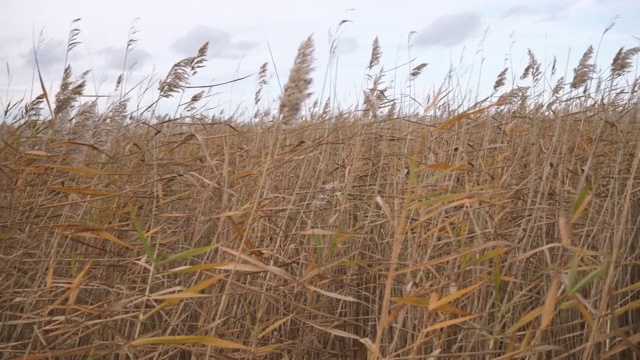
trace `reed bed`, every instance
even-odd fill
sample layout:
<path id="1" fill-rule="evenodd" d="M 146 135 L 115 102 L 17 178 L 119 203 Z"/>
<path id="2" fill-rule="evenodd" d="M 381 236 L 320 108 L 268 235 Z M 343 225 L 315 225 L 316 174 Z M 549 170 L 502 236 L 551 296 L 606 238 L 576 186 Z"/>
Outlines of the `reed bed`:
<path id="1" fill-rule="evenodd" d="M 307 108 L 314 55 L 313 38 L 302 42 L 277 112 L 258 111 L 251 121 L 212 117 L 192 111 L 170 116 L 146 115 L 127 110 L 129 98 L 119 95 L 100 113 L 96 102 L 84 101 L 85 79 L 73 80 L 68 66 L 55 100 L 46 92 L 21 108 L 13 121 L 0 127 L 0 357 L 28 359 L 487 359 L 640 359 L 640 182 L 637 171 L 640 160 L 640 117 L 637 80 L 626 82 L 637 49 L 620 50 L 608 73 L 596 74 L 589 48 L 569 79 L 556 78 L 554 62 L 544 74 L 533 53 L 520 79 L 532 85 L 503 91 L 508 69 L 498 74 L 493 96 L 462 107 L 458 89 L 441 88 L 417 109 L 403 98 L 386 97 L 383 71 L 376 73 L 382 51 L 376 38 L 367 72 L 371 75 L 362 103 L 349 109 L 332 108 L 331 102 Z M 184 92 L 192 75 L 206 63 L 207 43 L 192 57 L 178 61 L 159 85 L 159 100 Z M 409 68 L 409 81 L 416 82 L 426 63 Z M 267 64 L 259 70 L 258 84 L 266 84 Z M 195 94 L 189 103 L 194 106 L 204 96 Z"/>

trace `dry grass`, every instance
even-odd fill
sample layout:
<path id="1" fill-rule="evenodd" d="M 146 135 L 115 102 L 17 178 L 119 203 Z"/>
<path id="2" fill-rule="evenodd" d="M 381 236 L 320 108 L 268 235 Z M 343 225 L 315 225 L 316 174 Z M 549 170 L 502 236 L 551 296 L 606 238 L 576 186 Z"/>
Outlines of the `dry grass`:
<path id="1" fill-rule="evenodd" d="M 381 70 L 374 78 L 361 112 L 327 108 L 301 116 L 311 80 L 313 45 L 311 38 L 302 43 L 276 118 L 258 112 L 252 122 L 202 122 L 199 116 L 126 119 L 127 98 L 119 98 L 101 115 L 92 103 L 76 105 L 85 81 L 70 82 L 71 67 L 65 73 L 53 117 L 47 119 L 43 95 L 26 106 L 14 124 L 0 127 L 0 258 L 0 353 L 3 358 L 216 359 L 548 359 L 639 358 L 640 309 L 640 182 L 638 178 L 640 118 L 637 95 L 620 81 L 637 50 L 620 51 L 608 84 L 597 92 L 564 92 L 564 79 L 559 79 L 548 100 L 540 90 L 541 66 L 531 51 L 522 79 L 531 78 L 532 85 L 506 92 L 497 103 L 487 100 L 461 111 L 447 90 L 434 95 L 425 112 L 408 113 L 401 102 L 385 96 Z M 176 63 L 160 86 L 160 98 L 183 92 L 190 76 L 205 63 L 206 43 L 195 56 Z M 590 48 L 580 61 L 570 88 L 582 88 L 594 76 Z M 381 49 L 376 38 L 368 71 L 379 64 Z M 255 104 L 266 81 L 267 65 L 260 69 Z M 498 74 L 494 91 L 505 86 L 507 69 Z M 412 82 L 426 66 L 419 65 L 409 74 Z M 194 107 L 202 95 L 188 102 Z"/>

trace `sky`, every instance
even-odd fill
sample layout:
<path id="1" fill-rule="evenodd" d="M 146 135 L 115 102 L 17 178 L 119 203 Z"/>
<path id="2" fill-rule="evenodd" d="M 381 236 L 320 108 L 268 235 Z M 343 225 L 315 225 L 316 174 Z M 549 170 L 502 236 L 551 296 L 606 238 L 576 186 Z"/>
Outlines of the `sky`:
<path id="1" fill-rule="evenodd" d="M 442 83 L 451 69 L 455 70 L 455 80 L 461 87 L 489 95 L 497 74 L 505 67 L 510 67 L 517 86 L 519 77 L 528 62 L 527 50 L 531 49 L 545 69 L 556 55 L 562 74 L 567 70 L 569 79 L 583 52 L 591 45 L 598 48 L 599 70 L 604 71 L 620 47 L 628 48 L 640 45 L 640 0 L 544 0 L 538 1 L 500 0 L 416 1 L 295 0 L 245 1 L 188 0 L 182 1 L 148 0 L 99 2 L 82 0 L 30 1 L 4 1 L 0 17 L 0 105 L 37 96 L 41 92 L 34 78 L 34 46 L 48 93 L 56 93 L 64 67 L 68 35 L 74 19 L 82 19 L 72 25 L 80 30 L 77 40 L 81 43 L 71 51 L 67 60 L 75 77 L 90 69 L 86 94 L 113 99 L 116 79 L 124 70 L 131 103 L 140 106 L 157 96 L 157 81 L 164 77 L 173 64 L 183 58 L 195 55 L 202 44 L 209 40 L 208 62 L 190 82 L 193 86 L 217 84 L 248 76 L 243 80 L 212 88 L 203 105 L 206 112 L 249 115 L 255 110 L 253 102 L 259 66 L 268 61 L 268 85 L 263 91 L 262 108 L 277 109 L 278 100 L 299 46 L 311 34 L 316 44 L 313 98 L 326 99 L 329 95 L 342 107 L 354 106 L 361 98 L 366 85 L 371 44 L 378 36 L 383 54 L 381 61 L 387 84 L 394 84 L 394 94 L 411 94 L 419 102 Z M 421 63 L 429 64 L 409 89 L 406 81 L 411 68 Z M 178 97 L 161 101 L 160 109 L 171 114 L 179 101 Z M 330 57 L 330 39 L 338 39 L 337 53 Z M 124 66 L 128 38 L 136 40 Z M 602 33 L 611 23 L 615 24 L 599 45 Z M 380 66 L 370 71 L 377 74 Z"/>

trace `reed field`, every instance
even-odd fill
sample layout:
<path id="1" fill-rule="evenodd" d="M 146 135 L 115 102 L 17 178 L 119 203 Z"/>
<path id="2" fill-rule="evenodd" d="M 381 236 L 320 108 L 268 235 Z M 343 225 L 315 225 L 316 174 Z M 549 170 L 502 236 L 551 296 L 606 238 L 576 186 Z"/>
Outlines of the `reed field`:
<path id="1" fill-rule="evenodd" d="M 374 40 L 369 64 L 363 64 L 367 81 L 361 100 L 348 109 L 310 93 L 317 58 L 313 37 L 302 41 L 276 108 L 261 105 L 261 92 L 275 64 L 266 63 L 250 81 L 256 81 L 255 113 L 248 119 L 208 115 L 198 110 L 205 92 L 188 92 L 189 79 L 206 64 L 207 43 L 194 56 L 178 61 L 154 88 L 158 100 L 140 108 L 120 80 L 108 99 L 88 97 L 87 79 L 67 66 L 56 94 L 48 92 L 36 70 L 36 98 L 22 102 L 4 102 L 5 121 L 0 126 L 0 358 L 19 359 L 640 359 L 640 127 L 639 78 L 635 66 L 640 48 L 621 49 L 606 69 L 594 66 L 598 48 L 590 47 L 565 74 L 554 61 L 542 64 L 530 50 L 526 69 L 507 69 L 496 75 L 493 93 L 481 98 L 449 81 L 423 99 L 391 91 L 380 60 L 383 48 Z M 415 62 L 398 69 L 410 84 L 417 84 L 429 66 Z M 158 103 L 183 97 L 175 115 L 161 115 Z M 79 31 L 70 33 L 67 51 L 73 51 Z"/>

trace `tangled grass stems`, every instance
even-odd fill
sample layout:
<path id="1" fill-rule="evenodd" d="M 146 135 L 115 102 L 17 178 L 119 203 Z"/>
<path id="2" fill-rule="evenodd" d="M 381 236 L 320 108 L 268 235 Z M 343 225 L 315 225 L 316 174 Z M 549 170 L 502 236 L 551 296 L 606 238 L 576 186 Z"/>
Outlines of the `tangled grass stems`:
<path id="1" fill-rule="evenodd" d="M 585 92 L 565 91 L 565 78 L 555 78 L 555 60 L 546 69 L 531 52 L 521 78 L 532 82 L 506 90 L 508 68 L 498 73 L 492 97 L 466 108 L 451 94 L 464 94 L 463 89 L 442 89 L 430 95 L 422 113 L 408 112 L 387 96 L 383 70 L 369 74 L 383 53 L 376 38 L 367 70 L 370 95 L 353 111 L 333 108 L 330 99 L 319 101 L 307 112 L 314 56 L 311 36 L 300 45 L 276 114 L 258 110 L 268 66 L 259 68 L 254 105 L 258 119 L 203 123 L 197 105 L 207 95 L 187 92 L 189 79 L 206 63 L 207 43 L 193 56 L 177 62 L 159 85 L 159 100 L 179 93 L 186 98 L 183 118 L 127 113 L 128 99 L 121 93 L 123 77 L 118 79 L 112 102 L 101 112 L 94 101 L 81 101 L 86 90 L 84 76 L 74 82 L 70 65 L 65 70 L 55 104 L 54 120 L 65 119 L 70 128 L 45 135 L 37 127 L 47 122 L 44 93 L 17 109 L 14 122 L 0 126 L 0 258 L 0 356 L 15 358 L 129 358 L 384 359 L 454 357 L 479 358 L 581 358 L 630 359 L 636 356 L 640 321 L 639 196 L 640 117 L 636 94 L 626 87 L 631 61 L 637 50 L 619 50 L 608 77 L 616 86 L 586 87 L 595 74 L 592 46 L 583 55 L 568 86 Z M 406 70 L 412 83 L 425 67 L 424 63 Z M 536 85 L 542 80 L 555 85 L 548 95 Z"/>

